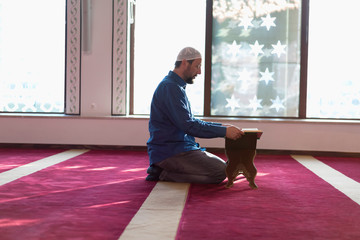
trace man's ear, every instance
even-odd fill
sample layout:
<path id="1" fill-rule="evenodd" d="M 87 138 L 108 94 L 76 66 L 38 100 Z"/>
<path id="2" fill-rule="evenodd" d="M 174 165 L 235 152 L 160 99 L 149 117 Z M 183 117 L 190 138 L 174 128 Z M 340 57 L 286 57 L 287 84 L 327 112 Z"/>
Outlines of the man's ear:
<path id="1" fill-rule="evenodd" d="M 182 65 L 187 66 L 187 65 L 189 62 L 187 60 L 183 59 L 182 62 L 181 66 Z"/>

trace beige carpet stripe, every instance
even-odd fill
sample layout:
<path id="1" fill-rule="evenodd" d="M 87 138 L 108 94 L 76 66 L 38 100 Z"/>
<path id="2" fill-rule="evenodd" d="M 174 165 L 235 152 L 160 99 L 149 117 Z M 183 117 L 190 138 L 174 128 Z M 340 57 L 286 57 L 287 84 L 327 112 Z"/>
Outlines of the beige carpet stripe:
<path id="1" fill-rule="evenodd" d="M 360 205 L 360 183 L 355 181 L 336 170 L 327 165 L 322 162 L 311 156 L 297 155 L 292 155 L 292 157 L 304 166 L 313 172 L 321 178 L 330 184 L 341 192 Z"/>
<path id="2" fill-rule="evenodd" d="M 10 170 L 0 173 L 0 186 L 36 172 L 51 166 L 62 162 L 72 158 L 80 155 L 90 150 L 85 150 L 75 149 L 73 150 L 68 150 L 48 157 L 29 163 Z"/>
<path id="3" fill-rule="evenodd" d="M 185 183 L 158 182 L 149 195 L 139 210 L 130 222 L 122 234 L 119 238 L 121 240 L 145 240 L 143 239 L 166 240 L 175 239 L 178 227 L 187 197 L 190 184 Z"/>

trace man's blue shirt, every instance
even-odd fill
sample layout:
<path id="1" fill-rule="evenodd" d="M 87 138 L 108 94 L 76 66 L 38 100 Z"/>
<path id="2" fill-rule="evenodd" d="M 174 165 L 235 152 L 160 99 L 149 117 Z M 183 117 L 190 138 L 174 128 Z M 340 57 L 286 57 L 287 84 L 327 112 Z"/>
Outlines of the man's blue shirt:
<path id="1" fill-rule="evenodd" d="M 206 138 L 225 137 L 227 128 L 218 123 L 207 122 L 194 118 L 185 90 L 186 86 L 186 82 L 171 70 L 168 75 L 161 81 L 154 93 L 151 104 L 151 108 L 149 126 L 150 137 L 147 143 L 150 161 L 150 165 L 161 161 L 165 159 L 178 154 L 182 152 L 201 149 L 195 141 L 195 137 Z"/>

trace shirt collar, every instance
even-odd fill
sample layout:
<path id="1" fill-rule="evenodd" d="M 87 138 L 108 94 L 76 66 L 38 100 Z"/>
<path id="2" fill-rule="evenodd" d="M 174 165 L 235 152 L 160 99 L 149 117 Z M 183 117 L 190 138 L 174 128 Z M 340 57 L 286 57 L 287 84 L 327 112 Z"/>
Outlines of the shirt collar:
<path id="1" fill-rule="evenodd" d="M 169 75 L 170 79 L 174 80 L 176 83 L 185 89 L 187 84 L 186 83 L 181 77 L 174 72 L 173 71 L 169 71 L 168 77 Z"/>

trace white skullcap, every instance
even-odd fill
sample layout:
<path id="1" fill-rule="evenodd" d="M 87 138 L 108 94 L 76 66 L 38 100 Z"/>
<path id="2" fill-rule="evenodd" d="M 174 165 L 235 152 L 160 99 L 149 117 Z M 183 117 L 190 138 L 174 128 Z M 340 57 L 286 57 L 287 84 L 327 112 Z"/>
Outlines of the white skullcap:
<path id="1" fill-rule="evenodd" d="M 196 59 L 201 58 L 201 56 L 200 52 L 195 49 L 191 47 L 187 47 L 183 49 L 179 52 L 179 53 L 177 57 L 177 61 L 188 60 L 192 60 Z"/>

